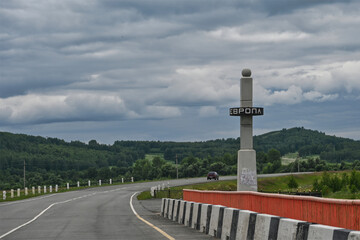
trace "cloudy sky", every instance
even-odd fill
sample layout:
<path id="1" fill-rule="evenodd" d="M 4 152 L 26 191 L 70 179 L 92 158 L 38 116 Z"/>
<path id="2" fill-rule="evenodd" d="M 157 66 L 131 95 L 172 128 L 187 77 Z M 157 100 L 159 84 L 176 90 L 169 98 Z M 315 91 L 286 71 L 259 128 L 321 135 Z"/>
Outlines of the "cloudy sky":
<path id="1" fill-rule="evenodd" d="M 265 107 L 265 116 L 254 117 L 254 134 L 299 126 L 331 134 L 360 140 L 360 0 L 245 0 L 235 1 L 195 0 L 61 0 L 0 0 L 0 131 L 61 138 L 67 141 L 78 140 L 86 142 L 93 138 L 102 143 L 112 144 L 116 140 L 154 140 L 195 141 L 239 136 L 239 119 L 228 115 L 228 108 L 239 106 L 239 88 L 242 68 L 251 68 L 254 81 L 254 105 Z"/>

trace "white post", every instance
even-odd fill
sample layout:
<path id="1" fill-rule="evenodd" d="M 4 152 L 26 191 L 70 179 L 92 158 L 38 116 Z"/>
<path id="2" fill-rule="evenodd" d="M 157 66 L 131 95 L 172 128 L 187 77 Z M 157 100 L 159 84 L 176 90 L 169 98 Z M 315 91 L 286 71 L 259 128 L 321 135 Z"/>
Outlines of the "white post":
<path id="1" fill-rule="evenodd" d="M 134 178 L 132 176 L 131 178 L 131 182 L 134 182 Z"/>
<path id="2" fill-rule="evenodd" d="M 80 182 L 78 180 L 77 182 L 77 186 L 79 189 L 80 185 Z"/>
<path id="3" fill-rule="evenodd" d="M 11 189 L 11 198 L 14 198 L 14 189 Z"/>
<path id="4" fill-rule="evenodd" d="M 112 179 L 110 179 L 110 186 L 112 183 Z"/>
<path id="5" fill-rule="evenodd" d="M 67 190 L 69 190 L 69 183 L 67 183 L 66 186 Z"/>
<path id="6" fill-rule="evenodd" d="M 18 188 L 17 191 L 17 197 L 20 197 L 20 188 Z"/>
<path id="7" fill-rule="evenodd" d="M 124 178 L 122 178 L 122 183 L 124 183 Z"/>
<path id="8" fill-rule="evenodd" d="M 44 194 L 48 193 L 47 192 L 47 188 L 45 184 L 44 189 Z"/>
<path id="9" fill-rule="evenodd" d="M 165 189 L 165 185 L 166 184 L 162 183 L 162 187 L 161 190 L 164 190 Z"/>
<path id="10" fill-rule="evenodd" d="M 35 195 L 35 187 L 33 185 L 32 190 L 32 194 Z"/>
<path id="11" fill-rule="evenodd" d="M 41 194 L 41 188 L 42 187 L 38 186 L 38 194 Z"/>
<path id="12" fill-rule="evenodd" d="M 99 186 L 101 186 L 101 180 L 99 180 Z"/>
<path id="13" fill-rule="evenodd" d="M 56 183 L 55 188 L 55 192 L 58 192 L 58 185 Z"/>
<path id="14" fill-rule="evenodd" d="M 6 191 L 3 191 L 3 200 L 6 200 Z"/>
<path id="15" fill-rule="evenodd" d="M 25 196 L 29 195 L 28 194 L 28 188 L 26 186 L 24 192 L 25 190 Z"/>
<path id="16" fill-rule="evenodd" d="M 49 192 L 52 193 L 52 185 L 50 185 L 49 188 Z"/>
<path id="17" fill-rule="evenodd" d="M 89 179 L 88 181 L 88 185 L 90 188 L 91 184 L 91 181 Z"/>

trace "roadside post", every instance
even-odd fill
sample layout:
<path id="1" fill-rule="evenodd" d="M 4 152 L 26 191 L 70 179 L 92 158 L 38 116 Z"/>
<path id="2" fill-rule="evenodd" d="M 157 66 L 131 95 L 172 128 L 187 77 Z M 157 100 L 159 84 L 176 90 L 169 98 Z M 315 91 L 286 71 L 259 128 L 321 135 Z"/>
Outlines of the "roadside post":
<path id="1" fill-rule="evenodd" d="M 256 153 L 253 147 L 253 116 L 258 116 L 264 114 L 264 109 L 260 107 L 253 107 L 253 80 L 251 76 L 251 69 L 242 69 L 242 77 L 240 81 L 240 107 L 236 108 L 230 108 L 230 116 L 240 116 L 240 149 L 238 153 L 237 186 L 237 191 L 257 191 L 257 183 L 256 160 Z"/>

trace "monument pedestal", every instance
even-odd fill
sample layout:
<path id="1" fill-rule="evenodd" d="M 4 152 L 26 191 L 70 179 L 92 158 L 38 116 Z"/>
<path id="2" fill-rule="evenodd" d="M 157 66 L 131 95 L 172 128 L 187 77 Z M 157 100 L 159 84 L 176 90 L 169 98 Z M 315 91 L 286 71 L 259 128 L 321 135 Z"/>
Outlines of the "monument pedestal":
<path id="1" fill-rule="evenodd" d="M 257 183 L 256 162 L 256 151 L 252 149 L 242 149 L 238 151 L 238 161 L 237 190 L 240 191 L 257 191 Z"/>

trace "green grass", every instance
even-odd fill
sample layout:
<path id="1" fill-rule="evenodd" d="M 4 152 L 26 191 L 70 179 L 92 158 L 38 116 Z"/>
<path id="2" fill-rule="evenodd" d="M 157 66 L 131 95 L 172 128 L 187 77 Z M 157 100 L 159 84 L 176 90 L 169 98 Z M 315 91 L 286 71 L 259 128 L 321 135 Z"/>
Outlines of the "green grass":
<path id="1" fill-rule="evenodd" d="M 299 159 L 299 161 L 308 161 L 306 160 L 310 158 L 314 159 L 319 158 L 319 155 L 311 155 L 304 157 L 299 157 L 297 152 L 293 153 L 288 153 L 281 157 L 282 166 L 283 165 L 289 165 L 291 163 L 296 161 L 296 159 Z"/>
<path id="2" fill-rule="evenodd" d="M 148 160 L 152 161 L 155 157 L 161 157 L 159 158 L 164 159 L 164 154 L 160 153 L 156 153 L 158 154 L 145 154 L 145 159 Z"/>
<path id="3" fill-rule="evenodd" d="M 269 178 L 259 178 L 258 181 L 258 187 L 259 191 L 271 192 L 286 191 L 308 191 L 312 189 L 312 185 L 314 181 L 316 178 L 320 178 L 321 174 L 322 173 L 312 173 L 314 174 L 309 174 L 293 175 L 296 181 L 299 185 L 298 189 L 290 189 L 287 185 L 289 181 L 290 177 L 290 176 L 271 177 Z"/>
<path id="4" fill-rule="evenodd" d="M 291 189 L 287 186 L 291 175 L 285 176 L 265 178 L 258 178 L 258 190 L 265 192 L 297 192 L 295 191 L 304 192 L 308 192 L 312 190 L 314 180 L 316 179 L 320 180 L 323 172 L 317 172 L 310 174 L 301 174 L 293 175 L 296 181 L 300 186 L 296 189 Z M 171 194 L 171 198 L 179 199 L 182 198 L 182 190 L 185 189 L 208 190 L 227 191 L 236 191 L 237 187 L 237 180 L 227 180 L 225 181 L 212 181 L 205 183 L 180 186 L 170 188 Z M 353 194 L 348 190 L 347 189 L 340 191 L 335 193 L 331 193 L 323 196 L 327 198 L 346 199 L 360 199 L 360 192 Z M 167 191 L 165 191 L 158 194 L 157 198 L 169 197 Z M 338 174 L 339 176 L 344 172 L 327 172 L 332 176 L 334 174 Z M 143 195 L 145 195 L 151 198 L 149 190 Z"/>
<path id="5" fill-rule="evenodd" d="M 137 194 L 137 199 L 140 200 L 142 200 L 151 199 L 152 197 L 150 193 L 150 191 L 143 191 L 145 192 L 141 192 L 138 196 Z"/>

